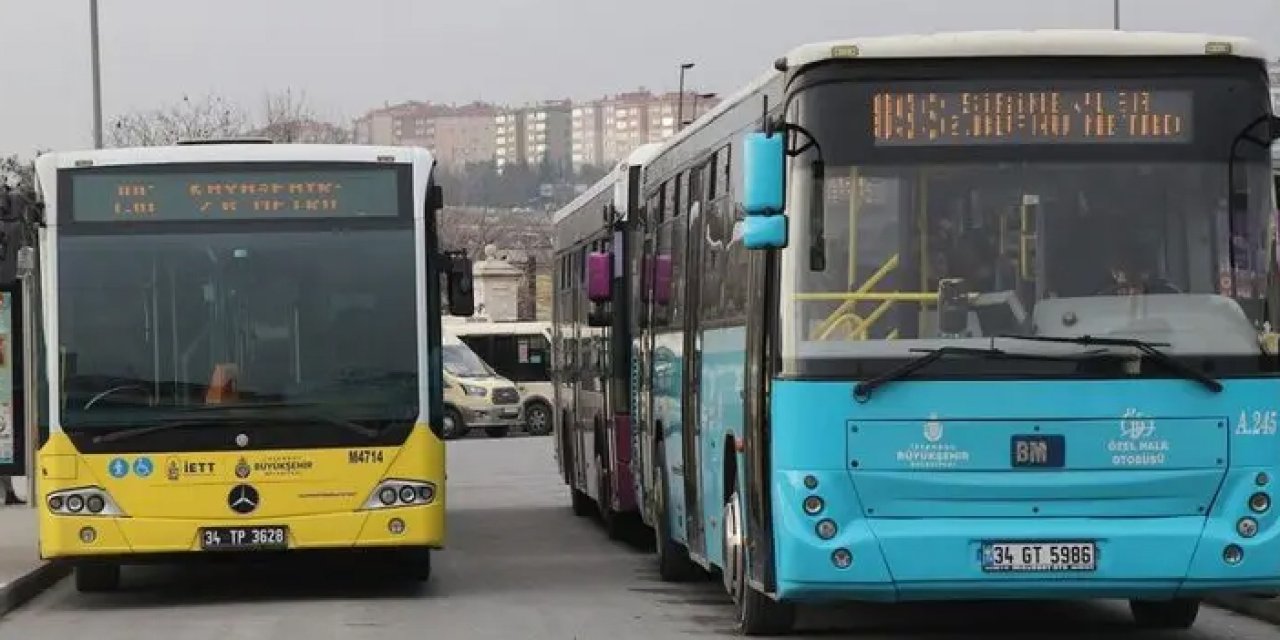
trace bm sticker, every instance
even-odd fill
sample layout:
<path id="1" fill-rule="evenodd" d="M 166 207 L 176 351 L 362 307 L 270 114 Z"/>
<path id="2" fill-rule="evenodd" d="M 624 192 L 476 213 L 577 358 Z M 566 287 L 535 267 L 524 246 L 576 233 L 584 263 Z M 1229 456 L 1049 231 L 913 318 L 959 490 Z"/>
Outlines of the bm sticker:
<path id="1" fill-rule="evenodd" d="M 348 452 L 348 460 L 350 464 L 372 464 L 384 462 L 384 452 L 381 450 L 375 450 L 366 449 L 362 450 L 352 450 Z"/>

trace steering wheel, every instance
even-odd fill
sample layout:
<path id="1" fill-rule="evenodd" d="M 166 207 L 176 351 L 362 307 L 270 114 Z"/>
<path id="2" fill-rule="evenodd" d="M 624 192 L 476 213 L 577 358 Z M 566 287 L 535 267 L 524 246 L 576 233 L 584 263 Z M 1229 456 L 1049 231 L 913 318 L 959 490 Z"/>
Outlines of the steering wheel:
<path id="1" fill-rule="evenodd" d="M 95 395 L 82 407 L 82 410 L 89 410 L 96 403 L 100 400 L 119 391 L 130 389 L 135 389 L 140 390 L 146 393 L 149 401 L 153 400 L 154 397 L 146 386 L 137 384 L 128 384 L 110 388 Z"/>

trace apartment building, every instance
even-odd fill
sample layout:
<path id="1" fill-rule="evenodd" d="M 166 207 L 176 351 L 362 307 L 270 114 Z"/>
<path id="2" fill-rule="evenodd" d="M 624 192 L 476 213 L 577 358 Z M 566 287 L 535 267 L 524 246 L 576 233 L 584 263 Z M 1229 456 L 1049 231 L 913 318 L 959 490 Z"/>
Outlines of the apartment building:
<path id="1" fill-rule="evenodd" d="M 372 111 L 355 121 L 354 138 L 356 144 L 404 146 L 420 146 L 430 149 L 443 167 L 459 169 L 471 164 L 492 161 L 495 156 L 495 114 L 499 111 L 495 106 L 479 102 L 460 106 L 411 101 Z"/>
<path id="2" fill-rule="evenodd" d="M 683 107 L 677 92 L 658 95 L 642 89 L 576 105 L 573 111 L 573 166 L 578 170 L 588 166 L 611 166 L 645 143 L 665 141 L 679 131 L 678 119 L 689 121 L 713 108 L 719 102 L 714 98 L 686 91 Z"/>
<path id="3" fill-rule="evenodd" d="M 571 152 L 573 144 L 573 107 L 569 100 L 543 102 L 536 105 L 505 110 L 494 117 L 495 129 L 495 161 L 499 168 L 512 164 L 523 164 L 535 167 L 546 163 L 556 170 L 567 171 L 571 168 Z"/>

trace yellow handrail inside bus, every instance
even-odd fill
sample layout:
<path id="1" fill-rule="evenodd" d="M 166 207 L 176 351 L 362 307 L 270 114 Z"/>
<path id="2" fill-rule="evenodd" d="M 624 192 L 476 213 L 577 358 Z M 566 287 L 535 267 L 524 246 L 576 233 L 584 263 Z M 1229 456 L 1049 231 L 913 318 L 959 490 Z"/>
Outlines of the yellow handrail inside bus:
<path id="1" fill-rule="evenodd" d="M 869 277 L 865 283 L 852 293 L 857 294 L 863 294 L 873 288 L 893 270 L 898 266 L 899 257 L 895 254 L 888 259 L 885 264 Z M 824 334 L 828 333 L 832 326 L 841 320 L 841 318 L 851 311 L 858 300 L 848 299 L 815 328 L 813 335 Z M 797 296 L 797 300 L 803 300 L 803 298 Z"/>
<path id="2" fill-rule="evenodd" d="M 894 306 L 895 300 L 885 300 L 868 316 L 863 318 L 853 313 L 847 313 L 842 316 L 824 332 L 817 336 L 817 340 L 827 340 L 834 330 L 844 324 L 850 324 L 849 331 L 844 338 L 856 338 L 860 340 L 867 340 L 869 335 L 869 329 Z"/>

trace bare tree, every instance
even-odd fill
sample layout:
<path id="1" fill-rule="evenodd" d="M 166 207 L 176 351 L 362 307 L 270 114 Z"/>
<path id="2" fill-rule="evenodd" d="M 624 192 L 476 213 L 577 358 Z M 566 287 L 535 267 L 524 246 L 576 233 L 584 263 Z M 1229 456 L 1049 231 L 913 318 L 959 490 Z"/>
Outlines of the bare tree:
<path id="1" fill-rule="evenodd" d="M 352 135 L 350 131 L 334 124 L 320 120 L 304 92 L 295 93 L 291 88 L 281 92 L 269 94 L 266 99 L 266 123 L 257 133 L 278 142 L 291 143 L 347 144 L 352 141 Z"/>
<path id="2" fill-rule="evenodd" d="M 249 119 L 243 110 L 223 98 L 211 95 L 203 98 L 193 99 L 186 95 L 178 103 L 157 109 L 128 113 L 118 117 L 112 122 L 108 131 L 108 144 L 115 147 L 171 145 L 182 140 L 234 137 L 243 135 L 247 128 Z"/>
<path id="3" fill-rule="evenodd" d="M 23 160 L 16 155 L 0 158 L 0 187 L 6 187 L 21 191 L 34 191 L 34 163 Z"/>
<path id="4" fill-rule="evenodd" d="M 509 209 L 448 207 L 442 212 L 439 222 L 439 230 L 442 245 L 446 248 L 456 250 L 466 250 L 472 259 L 481 259 L 485 247 L 491 243 L 500 249 L 517 250 L 536 259 L 539 263 L 549 264 L 551 247 L 550 236 L 550 214 L 541 211 L 517 212 Z"/>

